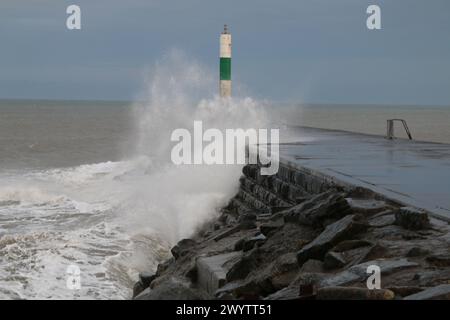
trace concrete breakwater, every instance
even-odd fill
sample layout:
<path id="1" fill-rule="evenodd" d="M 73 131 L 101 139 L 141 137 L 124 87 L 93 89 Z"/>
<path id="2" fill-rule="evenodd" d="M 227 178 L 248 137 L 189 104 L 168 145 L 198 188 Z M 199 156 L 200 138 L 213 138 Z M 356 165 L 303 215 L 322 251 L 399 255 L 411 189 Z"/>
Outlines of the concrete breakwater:
<path id="1" fill-rule="evenodd" d="M 134 299 L 415 299 L 450 299 L 450 227 L 446 221 L 438 219 L 424 211 L 396 202 L 368 189 L 337 181 L 331 177 L 299 166 L 293 167 L 282 161 L 278 173 L 272 176 L 261 176 L 256 165 L 244 166 L 239 192 L 222 211 L 219 218 L 204 225 L 199 232 L 189 239 L 183 239 L 171 250 L 173 257 L 158 266 L 157 270 L 142 274 L 134 289 Z M 381 289 L 368 290 L 367 283 L 369 266 L 377 266 L 381 272 Z"/>

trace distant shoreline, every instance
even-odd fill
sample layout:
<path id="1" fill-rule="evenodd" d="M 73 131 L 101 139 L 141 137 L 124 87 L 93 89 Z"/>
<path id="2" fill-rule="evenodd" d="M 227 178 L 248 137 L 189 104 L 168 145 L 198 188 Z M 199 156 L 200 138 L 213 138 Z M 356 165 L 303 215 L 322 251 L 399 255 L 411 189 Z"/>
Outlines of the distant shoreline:
<path id="1" fill-rule="evenodd" d="M 298 107 L 307 108 L 334 107 L 338 108 L 343 107 L 352 108 L 350 107 L 360 108 L 383 107 L 406 108 L 450 108 L 450 105 L 440 104 L 408 104 L 404 103 L 400 104 L 392 103 L 393 104 L 383 103 L 378 104 L 374 103 L 324 103 L 320 102 L 314 103 L 307 103 L 279 101 L 265 101 L 270 105 L 282 107 Z M 136 103 L 147 103 L 150 101 L 142 100 L 112 99 L 59 99 L 45 98 L 47 99 L 39 98 L 0 98 L 0 104 L 10 102 L 14 103 L 21 102 L 32 102 L 55 103 L 60 102 L 69 103 L 90 103 L 95 102 L 104 104 L 105 103 L 125 103 L 129 104 Z"/>

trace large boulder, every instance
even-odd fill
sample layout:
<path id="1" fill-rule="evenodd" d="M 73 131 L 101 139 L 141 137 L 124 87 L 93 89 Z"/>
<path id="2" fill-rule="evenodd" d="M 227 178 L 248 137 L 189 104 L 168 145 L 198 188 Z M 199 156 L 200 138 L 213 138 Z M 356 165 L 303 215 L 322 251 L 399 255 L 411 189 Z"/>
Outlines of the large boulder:
<path id="1" fill-rule="evenodd" d="M 332 190 L 315 196 L 306 201 L 302 202 L 302 203 L 282 212 L 287 222 L 293 222 L 307 225 L 318 226 L 323 226 L 326 221 L 339 219 L 351 213 L 352 211 L 348 203 L 345 199 L 343 195 Z"/>
<path id="2" fill-rule="evenodd" d="M 263 253 L 258 246 L 250 251 L 246 252 L 238 257 L 235 262 L 231 265 L 226 274 L 226 279 L 228 283 L 232 281 L 246 278 L 249 273 L 256 269 L 260 266 L 260 262 L 261 256 Z"/>
<path id="3" fill-rule="evenodd" d="M 352 237 L 364 229 L 365 226 L 354 220 L 355 216 L 353 215 L 349 215 L 334 223 L 329 225 L 328 225 L 322 233 L 315 239 L 300 250 L 297 254 L 298 263 L 301 265 L 309 259 L 317 259 L 321 260 L 329 249 L 330 249 L 339 242 Z"/>
<path id="4" fill-rule="evenodd" d="M 246 285 L 247 288 L 252 288 L 256 295 L 265 296 L 283 288 L 288 286 L 297 276 L 299 268 L 297 262 L 295 253 L 288 253 L 280 256 L 274 261 L 261 270 L 253 273 L 246 279 L 247 284 Z M 241 293 L 242 289 L 240 289 Z"/>
<path id="5" fill-rule="evenodd" d="M 180 241 L 171 249 L 172 256 L 176 259 L 178 259 L 186 254 L 190 251 L 195 247 L 197 243 L 194 240 L 190 239 L 184 239 Z"/>
<path id="6" fill-rule="evenodd" d="M 349 205 L 355 213 L 371 214 L 376 213 L 383 211 L 386 207 L 387 205 L 385 201 L 372 199 L 362 199 L 346 198 L 347 201 Z"/>
<path id="7" fill-rule="evenodd" d="M 352 265 L 358 264 L 364 261 L 374 250 L 375 244 L 368 241 L 362 240 L 345 240 L 337 245 L 328 252 L 327 253 L 324 258 L 324 267 L 327 269 L 334 269 Z M 381 246 L 376 247 L 381 249 Z"/>
<path id="8" fill-rule="evenodd" d="M 245 252 L 250 250 L 254 248 L 256 246 L 255 245 L 264 243 L 267 239 L 263 234 L 259 233 L 259 234 L 250 237 L 246 237 L 242 239 L 241 239 L 235 244 L 234 249 L 237 251 L 243 250 Z"/>
<path id="9" fill-rule="evenodd" d="M 242 256 L 242 252 L 232 252 L 212 256 L 202 257 L 197 258 L 196 262 L 197 276 L 197 280 L 199 285 L 203 290 L 212 295 L 214 294 L 216 290 L 223 286 L 227 281 L 227 274 L 234 265 L 239 262 Z"/>

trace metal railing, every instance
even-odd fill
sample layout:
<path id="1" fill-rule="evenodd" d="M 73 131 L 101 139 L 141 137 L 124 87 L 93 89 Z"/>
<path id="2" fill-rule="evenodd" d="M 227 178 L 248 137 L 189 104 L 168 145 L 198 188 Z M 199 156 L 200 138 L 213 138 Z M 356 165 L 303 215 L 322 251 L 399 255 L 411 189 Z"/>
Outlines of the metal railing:
<path id="1" fill-rule="evenodd" d="M 412 140 L 412 136 L 407 124 L 405 120 L 401 119 L 388 119 L 387 122 L 387 131 L 386 138 L 390 140 L 394 139 L 395 138 L 394 131 L 394 127 L 395 121 L 398 121 L 402 123 L 405 130 L 410 140 Z"/>

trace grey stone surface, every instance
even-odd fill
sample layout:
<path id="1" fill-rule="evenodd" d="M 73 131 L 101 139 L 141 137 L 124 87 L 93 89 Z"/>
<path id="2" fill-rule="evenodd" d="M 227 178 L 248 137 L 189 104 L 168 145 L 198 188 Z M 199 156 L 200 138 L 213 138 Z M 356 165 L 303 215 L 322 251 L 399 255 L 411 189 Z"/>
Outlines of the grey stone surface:
<path id="1" fill-rule="evenodd" d="M 323 232 L 315 239 L 300 250 L 297 255 L 298 262 L 301 265 L 309 259 L 322 259 L 326 252 L 339 242 L 345 239 L 350 238 L 363 229 L 363 226 L 354 221 L 354 215 L 349 215 L 334 223 L 327 226 Z"/>
<path id="2" fill-rule="evenodd" d="M 370 261 L 357 265 L 351 267 L 347 270 L 343 271 L 332 276 L 322 280 L 319 284 L 321 287 L 328 286 L 342 286 L 347 285 L 353 282 L 360 281 L 368 277 L 367 268 L 371 265 L 375 265 L 379 267 L 381 271 L 382 276 L 390 274 L 394 272 L 418 266 L 418 264 L 410 261 L 404 258 L 400 258 L 398 259 L 379 259 Z"/>
<path id="3" fill-rule="evenodd" d="M 313 259 L 309 259 L 309 260 L 305 262 L 302 266 L 300 270 L 301 273 L 320 273 L 324 272 L 324 264 L 322 261 Z"/>
<path id="4" fill-rule="evenodd" d="M 266 299 L 263 300 L 291 300 L 298 299 L 299 297 L 299 288 L 297 287 L 286 287 L 264 298 Z"/>
<path id="5" fill-rule="evenodd" d="M 271 233 L 283 227 L 284 223 L 283 219 L 279 219 L 275 221 L 272 221 L 261 224 L 259 228 L 261 232 L 265 237 L 269 237 Z"/>
<path id="6" fill-rule="evenodd" d="M 134 284 L 132 296 L 134 298 L 144 291 L 146 287 L 144 287 L 143 283 L 139 281 Z"/>
<path id="7" fill-rule="evenodd" d="M 450 284 L 445 284 L 430 288 L 412 295 L 410 295 L 404 298 L 406 300 L 435 300 L 446 299 L 446 300 L 450 299 Z"/>
<path id="8" fill-rule="evenodd" d="M 367 213 L 376 213 L 382 211 L 386 208 L 386 202 L 381 200 L 367 199 L 362 199 L 346 198 L 347 201 L 349 205 L 353 210 L 354 212 Z"/>
<path id="9" fill-rule="evenodd" d="M 198 274 L 198 285 L 202 288 L 208 293 L 212 295 L 221 287 L 226 283 L 226 277 L 227 273 L 233 265 L 235 263 L 242 257 L 242 252 L 232 252 L 213 256 L 205 257 L 199 257 L 196 261 L 197 270 Z"/>
<path id="10" fill-rule="evenodd" d="M 139 281 L 143 284 L 144 288 L 146 288 L 151 285 L 150 284 L 156 277 L 156 275 L 152 273 L 145 272 L 141 272 L 140 274 L 139 272 Z"/>
<path id="11" fill-rule="evenodd" d="M 346 265 L 347 262 L 342 254 L 342 253 L 330 251 L 325 255 L 324 260 L 324 268 L 329 270 L 334 269 L 340 268 Z"/>
<path id="12" fill-rule="evenodd" d="M 351 213 L 351 209 L 342 195 L 333 191 L 328 191 L 315 196 L 306 201 L 287 210 L 283 211 L 286 221 L 291 222 L 295 222 L 308 225 L 321 226 L 325 220 L 334 219 L 338 219 Z"/>
<path id="13" fill-rule="evenodd" d="M 194 240 L 190 239 L 184 239 L 180 241 L 171 249 L 171 252 L 174 258 L 177 259 L 179 258 L 191 250 L 191 248 L 195 246 L 196 244 L 196 242 Z"/>
<path id="14" fill-rule="evenodd" d="M 370 227 L 382 227 L 394 224 L 395 222 L 395 218 L 394 214 L 388 214 L 380 216 L 379 216 L 369 219 L 368 223 Z"/>
<path id="15" fill-rule="evenodd" d="M 429 218 L 427 213 L 422 210 L 420 210 L 410 207 L 403 207 L 395 213 L 395 224 L 399 225 L 406 229 L 413 230 L 419 230 L 426 229 L 430 227 L 430 223 Z"/>

